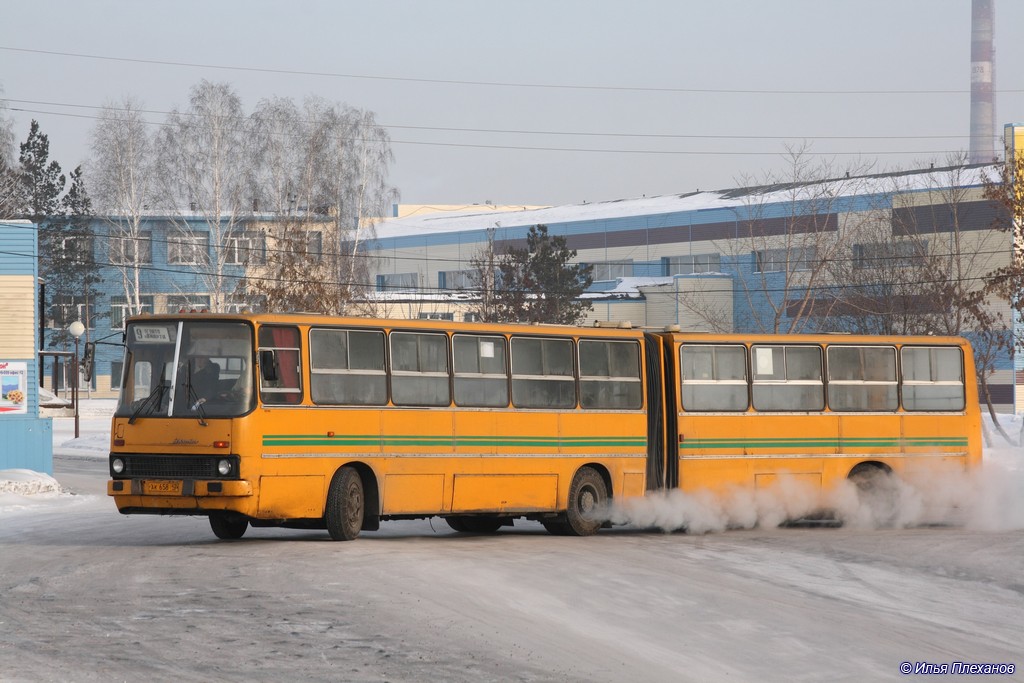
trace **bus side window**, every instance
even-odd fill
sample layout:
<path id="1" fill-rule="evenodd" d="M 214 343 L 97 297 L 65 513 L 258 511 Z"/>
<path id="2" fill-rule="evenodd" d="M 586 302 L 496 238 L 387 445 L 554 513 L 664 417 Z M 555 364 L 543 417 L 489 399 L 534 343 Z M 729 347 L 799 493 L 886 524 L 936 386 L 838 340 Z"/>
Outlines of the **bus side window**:
<path id="1" fill-rule="evenodd" d="M 392 332 L 390 336 L 391 350 L 392 401 L 397 405 L 447 406 L 451 403 L 448 363 L 447 335 L 435 333 Z"/>
<path id="2" fill-rule="evenodd" d="M 490 407 L 507 407 L 509 400 L 505 339 L 499 336 L 485 336 L 457 334 L 453 336 L 454 353 L 454 396 L 456 405 L 463 406 Z"/>
<path id="3" fill-rule="evenodd" d="M 746 361 L 746 348 L 741 345 L 715 345 L 685 344 L 680 347 L 680 373 L 683 409 L 687 411 L 718 411 L 741 412 L 748 410 L 749 402 Z"/>
<path id="4" fill-rule="evenodd" d="M 385 405 L 387 401 L 387 386 L 385 370 L 385 337 L 383 331 L 369 330 L 350 330 L 330 328 L 315 328 L 310 330 L 310 392 L 313 402 L 320 405 Z"/>
<path id="5" fill-rule="evenodd" d="M 573 341 L 569 339 L 547 338 L 513 337 L 511 341 L 512 364 L 512 399 L 514 406 L 522 408 L 574 408 L 576 404 L 575 375 L 573 364 Z"/>
<path id="6" fill-rule="evenodd" d="M 822 377 L 821 347 L 811 346 L 756 345 L 751 347 L 753 376 L 753 402 L 755 410 L 768 411 L 819 411 L 824 409 L 824 389 Z"/>
<path id="7" fill-rule="evenodd" d="M 828 392 L 829 408 L 834 411 L 845 412 L 889 412 L 898 409 L 898 400 L 896 378 L 896 356 L 894 347 L 878 347 L 831 345 L 827 348 L 828 370 Z"/>
<path id="8" fill-rule="evenodd" d="M 642 390 L 638 344 L 630 341 L 579 340 L 580 382 L 580 403 L 582 408 L 597 409 L 639 409 L 642 405 Z"/>
<path id="9" fill-rule="evenodd" d="M 965 406 L 962 351 L 957 347 L 904 347 L 901 352 L 903 406 L 907 411 L 940 411 L 963 410 Z"/>

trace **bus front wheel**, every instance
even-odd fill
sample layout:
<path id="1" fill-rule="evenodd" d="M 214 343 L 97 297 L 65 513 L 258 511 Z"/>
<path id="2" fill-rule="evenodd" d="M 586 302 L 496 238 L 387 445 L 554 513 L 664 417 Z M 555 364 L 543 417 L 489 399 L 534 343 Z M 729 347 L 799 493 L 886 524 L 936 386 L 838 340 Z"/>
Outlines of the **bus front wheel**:
<path id="1" fill-rule="evenodd" d="M 327 529 L 332 539 L 339 541 L 353 540 L 358 536 L 363 524 L 365 503 L 362 479 L 356 469 L 350 466 L 344 466 L 336 472 L 329 487 L 325 517 Z"/>
<path id="2" fill-rule="evenodd" d="M 604 480 L 596 470 L 590 467 L 582 467 L 575 475 L 570 485 L 568 503 L 564 521 L 564 529 L 569 535 L 582 536 L 593 535 L 601 528 L 602 522 L 598 515 L 608 499 L 608 491 Z"/>
<path id="3" fill-rule="evenodd" d="M 217 538 L 225 540 L 233 540 L 240 539 L 246 531 L 248 527 L 248 521 L 243 517 L 239 515 L 228 513 L 216 513 L 209 516 L 210 527 Z"/>

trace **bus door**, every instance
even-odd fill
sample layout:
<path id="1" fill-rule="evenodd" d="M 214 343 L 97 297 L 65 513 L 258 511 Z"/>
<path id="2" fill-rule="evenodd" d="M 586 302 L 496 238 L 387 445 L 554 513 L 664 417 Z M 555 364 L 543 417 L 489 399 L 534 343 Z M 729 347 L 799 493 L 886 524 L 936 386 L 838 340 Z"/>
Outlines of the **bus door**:
<path id="1" fill-rule="evenodd" d="M 663 338 L 655 334 L 645 333 L 645 369 L 647 380 L 647 426 L 648 438 L 647 467 L 647 491 L 676 487 L 678 479 L 678 450 L 675 434 L 676 417 L 675 394 L 671 379 L 673 372 L 671 344 L 666 344 Z"/>

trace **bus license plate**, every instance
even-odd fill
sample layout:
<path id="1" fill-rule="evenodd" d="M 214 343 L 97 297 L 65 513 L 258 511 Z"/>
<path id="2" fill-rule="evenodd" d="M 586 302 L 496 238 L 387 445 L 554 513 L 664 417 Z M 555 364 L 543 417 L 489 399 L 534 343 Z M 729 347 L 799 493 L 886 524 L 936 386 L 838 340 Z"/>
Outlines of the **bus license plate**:
<path id="1" fill-rule="evenodd" d="M 180 495 L 182 490 L 182 481 L 144 481 L 143 493 L 147 495 L 164 495 L 169 494 L 176 495 Z"/>

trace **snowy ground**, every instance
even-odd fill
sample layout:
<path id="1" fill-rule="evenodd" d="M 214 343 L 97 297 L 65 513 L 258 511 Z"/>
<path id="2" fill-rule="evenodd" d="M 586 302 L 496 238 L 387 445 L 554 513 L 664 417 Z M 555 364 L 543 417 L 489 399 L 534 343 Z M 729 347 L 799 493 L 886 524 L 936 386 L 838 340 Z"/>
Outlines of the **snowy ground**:
<path id="1" fill-rule="evenodd" d="M 961 662 L 1004 664 L 1021 677 L 1024 552 L 1024 457 L 1016 446 L 988 447 L 984 478 L 960 483 L 982 514 L 962 525 L 895 529 L 770 527 L 770 508 L 699 509 L 698 501 L 670 496 L 649 499 L 647 509 L 628 510 L 635 528 L 617 527 L 588 538 L 553 537 L 537 523 L 518 524 L 493 535 L 457 534 L 437 520 L 392 521 L 352 543 L 331 543 L 323 530 L 251 529 L 241 541 L 217 541 L 204 519 L 118 515 L 104 491 L 110 400 L 83 404 L 80 439 L 73 439 L 74 420 L 62 417 L 54 422 L 58 482 L 34 473 L 0 473 L 0 554 L 0 682 L 137 680 L 218 681 L 288 680 L 480 683 L 485 680 L 536 683 L 648 681 L 733 681 L 786 682 L 907 680 L 906 671 Z M 641 519 L 664 528 L 701 519 L 707 531 L 749 520 L 750 509 L 761 515 L 757 528 L 719 533 L 662 534 L 636 529 Z M 1020 418 L 1006 427 L 1017 438 Z"/>
<path id="2" fill-rule="evenodd" d="M 116 404 L 116 399 L 82 399 L 79 414 L 79 439 L 74 439 L 74 417 L 53 417 L 53 444 L 54 456 L 67 456 L 106 459 L 109 452 L 109 434 L 111 417 Z M 47 474 L 21 469 L 11 470 L 0 470 L 0 515 L 9 515 L 51 508 L 62 505 L 73 505 L 81 502 L 55 479 Z"/>
<path id="3" fill-rule="evenodd" d="M 1024 447 L 1009 443 L 994 429 L 987 413 L 984 417 L 986 430 L 992 442 L 984 450 L 984 471 L 970 478 L 949 482 L 929 482 L 927 496 L 910 489 L 904 491 L 899 526 L 908 526 L 927 521 L 950 521 L 943 518 L 923 518 L 922 506 L 929 505 L 934 516 L 934 505 L 968 512 L 954 521 L 967 528 L 990 530 L 1024 529 Z M 786 512 L 786 505 L 777 500 L 738 498 L 722 504 L 675 494 L 645 499 L 627 509 L 613 510 L 612 517 L 615 522 L 673 530 L 686 527 L 693 531 L 717 531 L 729 527 L 773 526 Z M 115 399 L 84 399 L 80 407 L 79 438 L 74 438 L 74 419 L 69 417 L 55 417 L 53 423 L 54 457 L 105 459 L 108 455 L 110 418 L 115 406 Z M 17 514 L 86 502 L 51 476 L 27 470 L 0 470 L 0 515 Z M 1022 415 L 1002 415 L 999 421 L 1004 430 L 1014 441 L 1022 439 Z M 871 520 L 858 520 L 859 510 L 850 510 L 844 520 L 848 525 L 871 526 Z M 837 500 L 834 507 L 843 508 L 844 500 Z"/>

